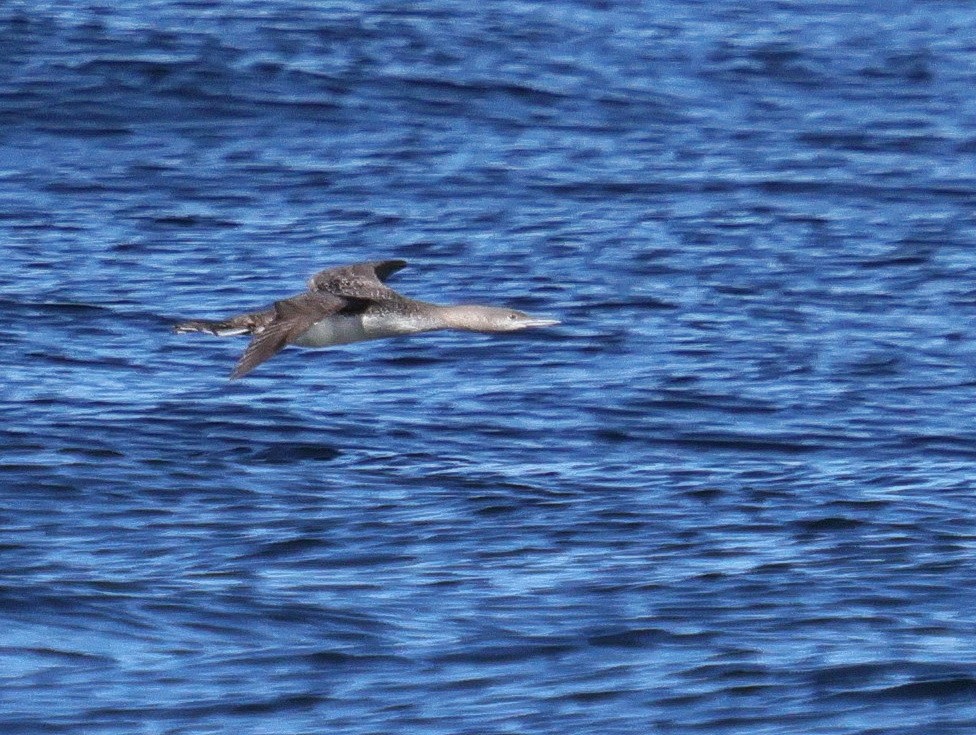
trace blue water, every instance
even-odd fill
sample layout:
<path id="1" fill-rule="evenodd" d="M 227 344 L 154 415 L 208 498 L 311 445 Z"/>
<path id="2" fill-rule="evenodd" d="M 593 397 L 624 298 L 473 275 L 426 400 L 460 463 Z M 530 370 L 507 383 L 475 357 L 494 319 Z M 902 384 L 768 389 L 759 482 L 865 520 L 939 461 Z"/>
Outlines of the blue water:
<path id="1" fill-rule="evenodd" d="M 968 2 L 682 2 L 596 1 L 260 2 L 7 0 L 0 13 L 0 733 L 34 733 L 622 734 L 969 734 L 976 731 L 976 78 L 976 12 Z M 245 342 L 170 333 L 173 321 L 256 308 L 301 289 L 307 275 L 330 265 L 391 257 L 411 262 L 392 284 L 417 299 L 505 304 L 564 320 L 560 327 L 501 336 L 446 333 L 315 351 L 288 349 L 240 382 L 226 379 Z"/>

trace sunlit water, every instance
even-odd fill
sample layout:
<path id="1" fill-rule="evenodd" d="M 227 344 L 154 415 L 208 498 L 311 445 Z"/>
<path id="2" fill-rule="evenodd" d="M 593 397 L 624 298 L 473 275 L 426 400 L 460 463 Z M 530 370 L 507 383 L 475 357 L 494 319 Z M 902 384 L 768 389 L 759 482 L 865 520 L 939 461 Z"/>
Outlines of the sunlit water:
<path id="1" fill-rule="evenodd" d="M 149 2 L 10 2 L 0 5 L 0 407 L 0 732 L 19 733 L 685 734 L 972 733 L 976 724 L 975 315 L 976 307 L 976 76 L 971 49 L 976 13 L 967 3 L 347 2 Z M 286 350 L 242 381 L 226 381 L 244 342 L 170 333 L 172 321 L 260 306 L 301 289 L 306 275 L 330 265 L 388 257 L 411 261 L 393 284 L 408 295 L 436 301 L 504 304 L 563 319 L 561 327 L 493 337 L 449 333 L 315 351 Z"/>

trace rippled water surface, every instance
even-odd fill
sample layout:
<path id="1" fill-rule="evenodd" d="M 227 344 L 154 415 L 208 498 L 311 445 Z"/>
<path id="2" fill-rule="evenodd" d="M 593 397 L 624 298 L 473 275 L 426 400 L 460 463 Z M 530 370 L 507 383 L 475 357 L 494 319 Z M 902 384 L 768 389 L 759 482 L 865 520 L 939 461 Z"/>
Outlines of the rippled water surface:
<path id="1" fill-rule="evenodd" d="M 13 2 L 0 3 L 0 608 L 0 732 L 7 733 L 699 734 L 976 733 L 975 316 L 976 308 L 976 13 L 967 2 L 388 2 Z M 173 321 L 258 307 L 300 289 L 309 273 L 330 265 L 390 257 L 411 262 L 392 282 L 407 295 L 435 301 L 499 303 L 563 319 L 560 327 L 499 336 L 447 333 L 312 351 L 289 348 L 242 381 L 226 381 L 244 343 L 170 332 Z"/>

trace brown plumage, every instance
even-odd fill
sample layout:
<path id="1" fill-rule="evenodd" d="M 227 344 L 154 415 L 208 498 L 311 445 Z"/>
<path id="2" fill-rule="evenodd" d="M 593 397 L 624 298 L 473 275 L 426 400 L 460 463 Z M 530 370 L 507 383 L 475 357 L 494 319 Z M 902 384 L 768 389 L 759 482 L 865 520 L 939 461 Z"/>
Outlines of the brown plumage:
<path id="1" fill-rule="evenodd" d="M 252 339 L 231 375 L 231 379 L 242 377 L 289 344 L 317 347 L 445 329 L 493 332 L 556 324 L 556 320 L 533 317 L 511 309 L 483 306 L 442 306 L 405 297 L 383 284 L 388 277 L 406 265 L 401 259 L 362 263 L 320 271 L 308 280 L 308 291 L 276 302 L 270 307 L 221 320 L 190 320 L 174 325 L 175 332 L 204 332 L 218 336 L 251 335 Z"/>

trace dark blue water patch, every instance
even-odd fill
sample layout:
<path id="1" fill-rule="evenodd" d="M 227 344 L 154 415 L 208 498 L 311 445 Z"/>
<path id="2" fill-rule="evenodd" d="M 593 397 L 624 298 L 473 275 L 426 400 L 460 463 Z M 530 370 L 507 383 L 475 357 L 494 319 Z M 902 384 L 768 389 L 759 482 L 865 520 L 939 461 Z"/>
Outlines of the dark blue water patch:
<path id="1" fill-rule="evenodd" d="M 644 648 L 651 647 L 657 644 L 671 642 L 675 639 L 674 635 L 666 631 L 651 629 L 635 629 L 625 631 L 601 633 L 592 635 L 588 638 L 588 643 L 592 646 L 614 648 Z"/>
<path id="2" fill-rule="evenodd" d="M 875 3 L 797 6 L 563 2 L 474 6 L 436 0 L 416 8 L 310 4 L 119 3 L 104 9 L 16 3 L 2 9 L 0 227 L 3 231 L 0 484 L 5 732 L 266 732 L 670 732 L 967 733 L 972 729 L 971 412 L 972 152 L 966 10 L 939 4 L 904 15 Z M 563 319 L 559 329 L 502 337 L 451 334 L 317 351 L 287 350 L 243 382 L 225 380 L 245 343 L 171 334 L 173 321 L 260 307 L 302 288 L 304 277 L 327 265 L 382 257 L 411 260 L 395 286 L 427 300 L 501 303 Z"/>
<path id="3" fill-rule="evenodd" d="M 863 665 L 831 670 L 818 677 L 818 684 L 832 692 L 829 696 L 839 699 L 866 695 L 875 702 L 886 700 L 896 702 L 950 702 L 955 699 L 967 699 L 971 701 L 974 681 L 971 676 L 961 673 L 943 676 L 921 673 L 907 681 L 887 685 L 883 683 L 905 678 L 905 672 L 895 667 L 880 665 Z"/>

